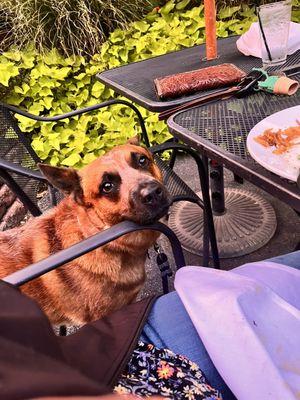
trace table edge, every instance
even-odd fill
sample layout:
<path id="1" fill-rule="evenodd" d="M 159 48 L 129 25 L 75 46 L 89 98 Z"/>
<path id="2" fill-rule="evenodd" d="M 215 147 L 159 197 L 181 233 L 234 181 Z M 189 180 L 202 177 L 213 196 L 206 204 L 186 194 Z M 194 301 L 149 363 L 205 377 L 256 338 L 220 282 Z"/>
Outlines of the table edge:
<path id="1" fill-rule="evenodd" d="M 298 194 L 285 186 L 290 184 L 283 181 L 286 185 L 278 187 L 280 182 L 276 182 L 277 179 L 284 179 L 262 167 L 253 159 L 253 165 L 257 165 L 258 167 L 263 168 L 270 177 L 267 176 L 256 171 L 251 168 L 251 164 L 248 160 L 243 161 L 244 165 L 239 163 L 239 157 L 226 152 L 227 153 L 222 152 L 215 144 L 211 143 L 205 139 L 200 137 L 187 129 L 182 127 L 175 122 L 174 118 L 184 111 L 180 111 L 167 119 L 167 125 L 171 134 L 175 136 L 178 135 L 180 140 L 186 139 L 190 146 L 195 148 L 198 152 L 200 148 L 206 155 L 210 155 L 207 153 L 215 153 L 217 158 L 230 170 L 231 170 L 238 175 L 237 167 L 241 169 L 241 177 L 245 179 L 263 190 L 278 198 L 296 210 L 300 212 L 300 189 Z M 257 179 L 265 184 L 265 186 L 255 184 L 253 177 Z M 284 198 L 284 196 L 288 196 L 290 200 L 288 203 Z M 266 186 L 273 189 L 272 191 L 267 189 Z M 270 178 L 274 175 L 275 181 Z M 296 183 L 295 184 L 295 188 L 297 188 Z"/>

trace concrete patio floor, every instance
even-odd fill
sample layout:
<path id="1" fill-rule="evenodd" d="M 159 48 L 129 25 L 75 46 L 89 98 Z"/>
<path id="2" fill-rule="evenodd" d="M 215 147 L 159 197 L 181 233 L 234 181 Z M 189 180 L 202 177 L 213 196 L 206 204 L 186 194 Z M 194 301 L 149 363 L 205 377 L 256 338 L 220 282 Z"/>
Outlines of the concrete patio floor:
<path id="1" fill-rule="evenodd" d="M 225 169 L 225 187 L 240 187 L 246 190 L 258 192 L 267 200 L 271 203 L 275 211 L 277 219 L 277 229 L 272 239 L 266 245 L 254 252 L 244 256 L 228 259 L 221 259 L 221 269 L 225 271 L 246 263 L 257 261 L 294 251 L 300 243 L 300 217 L 288 206 L 270 195 L 247 182 L 242 185 L 235 182 L 233 178 L 233 174 L 229 171 Z M 152 294 L 162 294 L 160 273 L 156 264 L 156 256 L 155 252 L 151 250 L 149 259 L 146 264 L 147 280 L 144 288 L 141 294 L 141 297 Z M 176 161 L 175 170 L 192 189 L 199 190 L 199 182 L 197 172 L 193 161 L 188 157 L 181 157 Z M 187 265 L 202 265 L 202 257 L 184 251 L 186 261 Z M 174 271 L 174 264 L 167 239 L 161 237 L 159 241 L 169 258 L 171 267 Z M 173 285 L 174 273 L 171 280 L 170 290 L 173 290 Z"/>

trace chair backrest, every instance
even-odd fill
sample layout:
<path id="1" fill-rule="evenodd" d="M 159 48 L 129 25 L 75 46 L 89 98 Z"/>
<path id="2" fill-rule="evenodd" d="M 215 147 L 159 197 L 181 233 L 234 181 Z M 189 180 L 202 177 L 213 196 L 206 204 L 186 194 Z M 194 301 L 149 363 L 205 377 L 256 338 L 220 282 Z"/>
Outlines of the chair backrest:
<path id="1" fill-rule="evenodd" d="M 32 148 L 30 142 L 30 137 L 23 134 L 20 130 L 17 122 L 12 112 L 7 109 L 2 105 L 0 105 L 0 158 L 3 160 L 8 161 L 16 165 L 24 167 L 33 170 L 37 170 L 37 163 L 41 161 Z M 15 191 L 11 184 L 11 179 L 25 193 L 38 209 L 48 208 L 51 203 L 49 201 L 44 201 L 45 207 L 40 204 L 41 193 L 46 192 L 48 188 L 46 184 L 29 177 L 17 174 L 6 170 L 7 171 L 0 171 L 1 176 L 11 188 L 14 192 Z"/>

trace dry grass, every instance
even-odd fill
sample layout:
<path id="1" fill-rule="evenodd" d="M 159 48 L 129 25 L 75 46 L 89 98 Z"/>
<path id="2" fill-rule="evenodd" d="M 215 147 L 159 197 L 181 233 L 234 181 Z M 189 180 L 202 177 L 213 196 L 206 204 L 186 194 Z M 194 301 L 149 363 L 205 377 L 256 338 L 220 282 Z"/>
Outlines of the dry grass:
<path id="1" fill-rule="evenodd" d="M 27 45 L 34 43 L 36 48 L 40 52 L 53 47 L 59 48 L 64 55 L 78 54 L 90 56 L 98 52 L 102 43 L 106 39 L 108 34 L 118 27 L 124 29 L 129 22 L 138 20 L 156 5 L 164 5 L 168 0 L 0 0 L 0 52 L 9 49 L 12 45 L 22 49 Z M 218 9 L 227 6 L 233 6 L 241 4 L 241 0 L 216 0 Z M 257 5 L 275 0 L 243 0 L 244 4 Z M 187 7 L 199 6 L 199 0 L 191 0 Z"/>
<path id="2" fill-rule="evenodd" d="M 54 46 L 60 49 L 65 55 L 78 54 L 91 55 L 99 51 L 100 46 L 110 32 L 117 27 L 124 28 L 128 22 L 140 19 L 151 7 L 150 0 L 35 0 L 0 0 L 0 52 L 14 45 L 22 49 L 29 43 L 34 43 L 37 49 L 41 51 Z"/>

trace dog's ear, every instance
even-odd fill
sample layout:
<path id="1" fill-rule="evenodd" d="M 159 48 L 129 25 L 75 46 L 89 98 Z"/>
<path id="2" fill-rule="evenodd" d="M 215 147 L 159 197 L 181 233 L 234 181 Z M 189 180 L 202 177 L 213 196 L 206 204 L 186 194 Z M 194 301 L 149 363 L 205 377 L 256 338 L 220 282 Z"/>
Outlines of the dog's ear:
<path id="1" fill-rule="evenodd" d="M 45 164 L 39 163 L 38 166 L 42 173 L 53 186 L 60 190 L 67 195 L 73 194 L 74 198 L 79 204 L 83 204 L 83 191 L 80 182 L 80 177 L 76 170 L 72 168 L 55 167 Z"/>
<path id="2" fill-rule="evenodd" d="M 141 144 L 140 145 L 140 140 L 139 135 L 136 135 L 136 136 L 129 138 L 127 142 L 125 143 L 135 145 L 137 146 L 140 146 Z"/>

